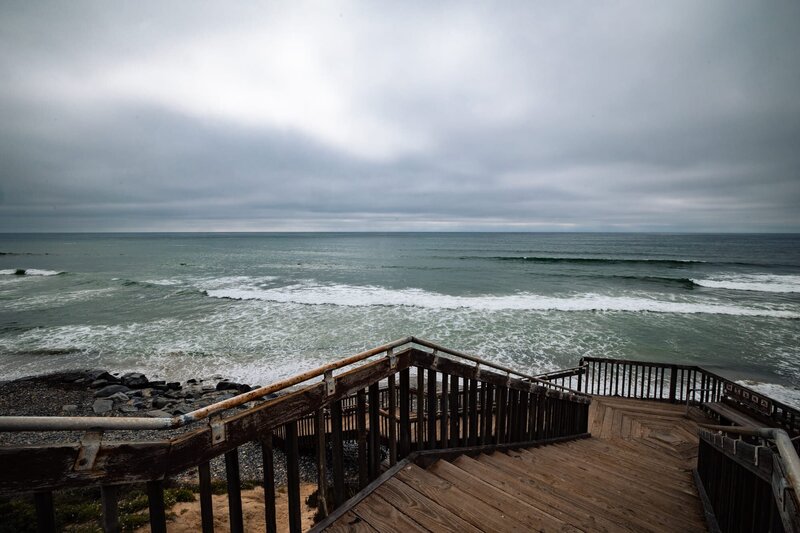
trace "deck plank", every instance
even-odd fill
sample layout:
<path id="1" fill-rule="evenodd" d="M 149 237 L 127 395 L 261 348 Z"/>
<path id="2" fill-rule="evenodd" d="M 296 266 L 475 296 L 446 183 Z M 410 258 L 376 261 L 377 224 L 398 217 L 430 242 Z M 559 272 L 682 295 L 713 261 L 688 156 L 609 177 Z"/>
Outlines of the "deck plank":
<path id="1" fill-rule="evenodd" d="M 711 422 L 696 412 L 686 418 L 684 406 L 647 400 L 595 397 L 589 410 L 592 438 L 539 447 L 435 461 L 427 470 L 412 464 L 395 474 L 330 527 L 328 531 L 471 531 L 595 531 L 608 533 L 629 532 L 706 531 L 706 525 L 691 473 L 697 452 L 697 422 Z"/>

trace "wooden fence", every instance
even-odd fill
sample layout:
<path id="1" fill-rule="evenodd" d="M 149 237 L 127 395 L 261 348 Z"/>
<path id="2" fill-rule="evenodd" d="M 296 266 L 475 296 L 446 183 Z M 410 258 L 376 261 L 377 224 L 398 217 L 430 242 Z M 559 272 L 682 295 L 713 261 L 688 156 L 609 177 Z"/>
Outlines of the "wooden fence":
<path id="1" fill-rule="evenodd" d="M 364 364 L 347 366 L 338 376 L 327 372 L 323 380 L 292 390 L 241 413 L 201 421 L 200 426 L 172 439 L 152 442 L 103 442 L 99 434 L 88 432 L 82 442 L 0 449 L 0 495 L 34 492 L 40 531 L 54 531 L 53 491 L 72 487 L 100 485 L 104 509 L 103 526 L 108 531 L 117 530 L 117 486 L 146 481 L 151 531 L 166 532 L 166 515 L 163 496 L 164 480 L 193 468 L 198 472 L 203 532 L 214 531 L 209 460 L 224 455 L 226 471 L 231 532 L 241 532 L 244 528 L 240 488 L 239 447 L 248 442 L 258 442 L 262 452 L 264 480 L 266 531 L 276 532 L 274 447 L 277 441 L 285 449 L 290 531 L 301 530 L 300 468 L 300 439 L 315 443 L 320 512 L 323 516 L 343 504 L 347 497 L 343 444 L 349 439 L 358 443 L 357 487 L 362 488 L 379 476 L 382 470 L 419 451 L 487 445 L 500 446 L 581 435 L 587 432 L 589 397 L 533 378 L 487 368 L 486 362 L 466 363 L 412 346 L 395 352 L 391 349 Z M 328 487 L 327 447 L 332 450 L 332 489 Z M 389 450 L 387 461 L 382 461 L 382 448 Z"/>

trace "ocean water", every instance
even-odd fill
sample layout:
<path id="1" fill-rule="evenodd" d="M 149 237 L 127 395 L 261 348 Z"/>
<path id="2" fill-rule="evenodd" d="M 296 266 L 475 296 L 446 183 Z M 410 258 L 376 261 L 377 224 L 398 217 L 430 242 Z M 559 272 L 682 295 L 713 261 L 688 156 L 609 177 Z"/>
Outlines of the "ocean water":
<path id="1" fill-rule="evenodd" d="M 218 374 L 253 384 L 262 384 L 406 335 L 420 336 L 453 348 L 478 354 L 527 372 L 542 372 L 575 365 L 581 356 L 602 356 L 708 365 L 736 379 L 749 379 L 793 404 L 800 404 L 800 235 L 748 235 L 415 233 L 411 234 L 75 234 L 0 235 L 0 380 L 74 367 L 101 367 L 116 371 L 139 370 L 168 380 Z"/>

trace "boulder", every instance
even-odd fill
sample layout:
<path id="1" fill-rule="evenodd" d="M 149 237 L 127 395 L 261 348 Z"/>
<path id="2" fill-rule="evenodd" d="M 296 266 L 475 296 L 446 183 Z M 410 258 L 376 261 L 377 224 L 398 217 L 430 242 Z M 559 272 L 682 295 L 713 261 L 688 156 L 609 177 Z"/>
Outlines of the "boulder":
<path id="1" fill-rule="evenodd" d="M 123 375 L 121 379 L 123 384 L 129 387 L 134 388 L 145 388 L 148 384 L 148 379 L 144 374 L 136 372 L 130 372 Z"/>
<path id="2" fill-rule="evenodd" d="M 171 403 L 169 399 L 161 397 L 158 397 L 153 400 L 152 405 L 154 408 L 159 409 L 165 407 Z"/>
<path id="3" fill-rule="evenodd" d="M 78 406 L 74 404 L 67 404 L 62 406 L 62 412 L 67 413 L 73 413 L 77 412 L 78 408 Z"/>
<path id="4" fill-rule="evenodd" d="M 132 405 L 127 405 L 127 404 L 119 407 L 119 411 L 125 413 L 129 413 L 138 412 L 139 410 L 136 406 Z"/>
<path id="5" fill-rule="evenodd" d="M 120 392 L 125 393 L 131 389 L 123 385 L 117 384 L 108 385 L 99 390 L 95 392 L 94 396 L 98 398 L 104 398 L 116 393 Z"/>
<path id="6" fill-rule="evenodd" d="M 113 401 L 108 399 L 98 399 L 93 402 L 92 408 L 95 414 L 104 414 L 111 411 L 113 407 Z"/>
<path id="7" fill-rule="evenodd" d="M 182 388 L 180 382 L 169 382 L 167 383 L 166 384 L 167 388 L 171 390 L 179 390 Z"/>
<path id="8" fill-rule="evenodd" d="M 130 400 L 129 396 L 127 395 L 123 392 L 117 392 L 107 397 L 107 399 L 111 400 L 115 402 L 126 402 Z"/>

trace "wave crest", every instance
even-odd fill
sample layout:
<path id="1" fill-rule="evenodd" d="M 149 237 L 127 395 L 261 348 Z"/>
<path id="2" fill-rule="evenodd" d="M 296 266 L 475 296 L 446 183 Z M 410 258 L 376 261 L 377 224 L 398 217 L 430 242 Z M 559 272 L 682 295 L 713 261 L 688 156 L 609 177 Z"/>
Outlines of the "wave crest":
<path id="1" fill-rule="evenodd" d="M 800 314 L 784 309 L 768 309 L 716 303 L 706 303 L 686 301 L 665 301 L 642 296 L 611 296 L 594 293 L 588 293 L 569 296 L 546 296 L 529 293 L 519 293 L 501 296 L 493 295 L 459 296 L 442 294 L 414 288 L 396 290 L 373 286 L 329 285 L 297 285 L 265 289 L 254 287 L 212 289 L 205 291 L 209 297 L 234 300 L 253 300 L 310 305 L 329 305 L 355 307 L 388 306 L 415 307 L 433 309 L 465 309 L 487 311 L 500 311 L 507 310 L 579 312 L 583 311 L 642 312 L 689 314 L 712 314 L 800 319 Z"/>
<path id="2" fill-rule="evenodd" d="M 714 279 L 692 279 L 691 281 L 696 285 L 709 288 L 733 290 L 779 293 L 800 293 L 800 275 L 744 274 L 738 275 L 720 276 Z"/>

